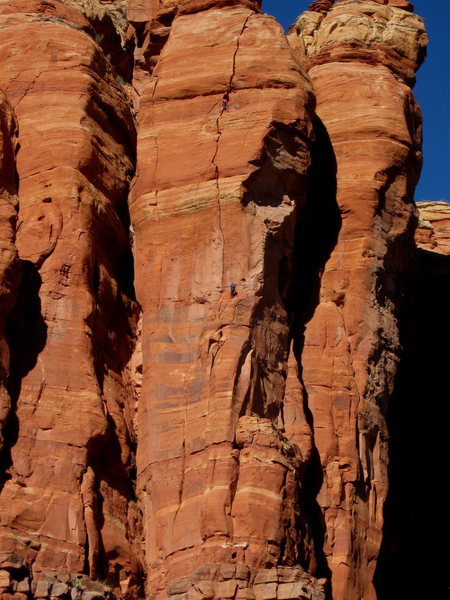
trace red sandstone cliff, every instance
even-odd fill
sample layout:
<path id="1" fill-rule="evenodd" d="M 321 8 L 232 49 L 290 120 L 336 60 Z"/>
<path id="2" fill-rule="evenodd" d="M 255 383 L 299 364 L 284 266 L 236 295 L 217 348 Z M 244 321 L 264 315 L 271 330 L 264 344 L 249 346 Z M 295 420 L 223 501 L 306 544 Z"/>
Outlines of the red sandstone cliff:
<path id="1" fill-rule="evenodd" d="M 299 518 L 302 456 L 276 426 L 282 404 L 289 349 L 289 316 L 284 305 L 281 277 L 289 278 L 296 214 L 305 198 L 311 131 L 312 94 L 308 80 L 293 59 L 283 33 L 273 19 L 240 4 L 218 8 L 210 3 L 202 11 L 188 12 L 184 5 L 173 21 L 170 36 L 140 99 L 137 174 L 129 208 L 135 235 L 136 292 L 143 309 L 143 385 L 138 412 L 138 485 L 143 504 L 149 591 L 151 597 L 176 597 L 200 587 L 209 596 L 247 598 L 271 585 L 300 589 L 309 583 L 301 568 L 310 561 L 309 531 L 303 540 L 296 539 L 296 522 Z M 231 283 L 235 283 L 237 296 L 230 295 Z M 230 98 L 228 108 L 222 108 L 224 97 Z M 178 232 L 171 240 L 167 231 Z M 224 582 L 224 563 L 229 573 Z"/>
<path id="2" fill-rule="evenodd" d="M 396 570 L 406 564 L 393 548 L 408 537 L 399 513 L 398 420 L 406 390 L 404 374 L 416 361 L 404 332 L 414 318 L 414 306 L 403 300 L 423 274 L 413 237 L 418 218 L 412 196 L 421 166 L 421 117 L 410 88 L 424 55 L 427 33 L 404 0 L 316 2 L 298 20 L 288 42 L 279 25 L 252 0 L 138 0 L 101 2 L 96 0 L 12 0 L 0 6 L 1 171 L 0 386 L 2 443 L 0 493 L 0 595 L 7 600 L 50 598 L 81 600 L 110 597 L 167 599 L 346 600 L 394 598 Z M 444 247 L 446 235 L 433 207 L 417 238 L 428 247 Z"/>
<path id="3" fill-rule="evenodd" d="M 304 393 L 314 421 L 315 442 L 324 474 L 318 498 L 325 521 L 325 556 L 332 573 L 333 599 L 375 598 L 372 581 L 382 536 L 383 506 L 387 491 L 388 437 L 385 419 L 401 349 L 397 322 L 402 290 L 402 277 L 413 251 L 413 230 L 416 220 L 413 193 L 421 167 L 421 116 L 409 85 L 423 57 L 426 36 L 421 19 L 399 8 L 351 0 L 342 0 L 326 13 L 307 12 L 298 19 L 292 39 L 298 58 L 308 69 L 317 99 L 316 113 L 327 132 L 336 161 L 336 200 L 342 220 L 336 243 L 323 269 L 314 313 L 305 328 L 301 359 Z"/>
<path id="4" fill-rule="evenodd" d="M 130 442 L 135 436 L 133 420 L 135 397 L 125 370 L 132 348 L 135 307 L 129 296 L 132 285 L 130 268 L 126 202 L 129 182 L 134 170 L 135 130 L 127 98 L 108 61 L 90 33 L 95 34 L 82 13 L 61 3 L 6 2 L 1 5 L 0 87 L 4 89 L 17 118 L 20 148 L 17 154 L 20 205 L 16 241 L 23 273 L 17 301 L 9 317 L 11 364 L 8 383 L 12 406 L 7 426 L 8 441 L 2 459 L 1 519 L 2 533 L 0 541 L 1 563 L 20 579 L 32 577 L 39 587 L 30 591 L 40 594 L 48 586 L 41 576 L 84 573 L 95 579 L 116 570 L 119 579 L 126 579 L 139 568 L 132 547 L 139 544 L 134 527 L 137 511 L 131 477 L 133 459 Z M 15 167 L 11 156 L 8 165 L 10 171 Z M 28 592 L 24 582 L 20 592 Z"/>

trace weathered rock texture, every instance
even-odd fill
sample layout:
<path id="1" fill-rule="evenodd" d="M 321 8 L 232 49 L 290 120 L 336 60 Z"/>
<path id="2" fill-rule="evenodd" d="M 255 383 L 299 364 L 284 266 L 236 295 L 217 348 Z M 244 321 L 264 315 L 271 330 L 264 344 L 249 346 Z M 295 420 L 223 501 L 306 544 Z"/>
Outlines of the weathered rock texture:
<path id="1" fill-rule="evenodd" d="M 128 598 L 167 600 L 353 600 L 401 597 L 396 570 L 404 574 L 414 549 L 408 526 L 414 510 L 401 511 L 411 489 L 412 466 L 402 478 L 399 466 L 405 459 L 397 424 L 409 393 L 407 374 L 418 366 L 413 343 L 426 341 L 425 330 L 409 339 L 420 290 L 427 255 L 447 260 L 448 212 L 442 204 L 425 206 L 414 246 L 417 213 L 412 196 L 421 167 L 421 117 L 410 88 L 425 53 L 426 32 L 408 1 L 317 0 L 297 22 L 288 40 L 274 19 L 264 14 L 257 0 L 9 0 L 0 4 L 0 442 L 0 596 L 3 600 Z M 449 276 L 446 265 L 434 281 Z"/>
<path id="2" fill-rule="evenodd" d="M 134 313 L 126 211 L 128 185 L 134 170 L 134 127 L 127 100 L 111 66 L 89 32 L 90 25 L 81 13 L 60 3 L 26 1 L 1 4 L 0 87 L 5 91 L 18 120 L 20 149 L 17 155 L 20 209 L 16 241 L 22 268 L 22 279 L 18 298 L 9 321 L 9 342 L 12 356 L 9 383 L 12 407 L 8 422 L 8 443 L 2 456 L 0 566 L 12 569 L 20 579 L 31 572 L 36 583 L 42 575 L 87 573 L 92 579 L 112 577 L 114 585 L 139 571 L 139 532 L 134 530 L 137 514 L 132 480 L 135 396 L 124 370 L 130 356 Z M 13 199 L 14 161 L 10 154 L 5 175 Z"/>
<path id="3" fill-rule="evenodd" d="M 261 587 L 277 588 L 277 565 L 283 565 L 281 580 L 294 590 L 305 583 L 302 569 L 308 566 L 313 552 L 307 525 L 301 538 L 296 531 L 301 517 L 301 478 L 303 457 L 276 426 L 282 405 L 290 343 L 289 316 L 283 303 L 285 280 L 289 278 L 296 214 L 305 197 L 311 128 L 312 96 L 309 83 L 294 61 L 282 31 L 273 19 L 239 3 L 219 9 L 207 4 L 202 12 L 177 14 L 169 38 L 140 100 L 137 173 L 130 208 L 135 237 L 136 291 L 143 309 L 143 386 L 139 406 L 138 486 L 143 503 L 149 595 L 159 598 L 194 591 L 201 573 L 214 597 L 244 597 Z M 218 578 L 223 564 L 241 569 L 242 578 L 230 577 L 225 586 Z M 229 292 L 232 282 L 236 285 L 236 297 Z M 229 108 L 222 107 L 224 97 L 229 97 Z M 168 238 L 168 231 L 177 231 L 176 237 Z"/>
<path id="4" fill-rule="evenodd" d="M 324 551 L 332 576 L 333 598 L 343 600 L 350 598 L 375 598 L 372 581 L 382 535 L 383 505 L 387 490 L 387 432 L 385 418 L 401 349 L 397 323 L 402 276 L 413 248 L 412 234 L 416 219 L 413 192 L 421 167 L 421 149 L 420 113 L 408 84 L 422 59 L 427 36 L 421 19 L 399 8 L 352 0 L 338 2 L 328 13 L 308 12 L 300 17 L 292 37 L 297 56 L 308 68 L 317 98 L 317 115 L 329 135 L 336 162 L 336 198 L 343 221 L 336 245 L 323 271 L 314 314 L 305 329 L 301 364 L 305 394 L 314 423 L 315 442 L 323 470 L 323 478 L 318 497 L 325 523 Z"/>
<path id="5" fill-rule="evenodd" d="M 416 238 L 417 246 L 422 249 L 432 251 L 441 254 L 450 255 L 450 205 L 444 201 L 438 202 L 421 202 L 418 204 L 419 212 L 419 221 L 416 233 Z"/>

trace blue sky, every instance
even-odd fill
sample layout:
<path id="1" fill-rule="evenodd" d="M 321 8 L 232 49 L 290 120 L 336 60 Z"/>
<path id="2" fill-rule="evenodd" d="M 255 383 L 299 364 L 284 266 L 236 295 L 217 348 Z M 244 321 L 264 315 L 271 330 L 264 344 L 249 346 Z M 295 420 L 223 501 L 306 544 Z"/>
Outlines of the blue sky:
<path id="1" fill-rule="evenodd" d="M 417 82 L 414 92 L 423 112 L 424 124 L 424 165 L 421 178 L 416 191 L 416 201 L 425 200 L 446 200 L 450 203 L 450 2 L 446 0 L 418 0 L 414 2 L 415 12 L 425 18 L 429 38 L 428 55 L 426 61 L 417 74 Z M 275 16 L 285 29 L 294 22 L 297 16 L 306 9 L 312 0 L 263 0 L 263 8 L 266 12 Z"/>

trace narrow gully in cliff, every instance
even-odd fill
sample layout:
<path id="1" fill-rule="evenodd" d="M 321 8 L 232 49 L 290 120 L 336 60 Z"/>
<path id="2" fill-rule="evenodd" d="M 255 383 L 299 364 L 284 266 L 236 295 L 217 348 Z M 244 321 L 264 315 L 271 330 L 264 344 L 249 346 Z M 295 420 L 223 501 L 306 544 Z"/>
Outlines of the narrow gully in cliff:
<path id="1" fill-rule="evenodd" d="M 10 353 L 10 370 L 7 384 L 11 402 L 11 406 L 5 430 L 5 444 L 0 457 L 2 468 L 0 475 L 0 491 L 6 481 L 12 477 L 10 469 L 13 465 L 11 450 L 17 441 L 19 430 L 19 424 L 16 414 L 18 401 L 20 397 L 23 378 L 35 367 L 40 353 L 45 346 L 47 339 L 47 325 L 42 315 L 39 292 L 42 284 L 42 279 L 35 265 L 30 261 L 20 260 L 22 274 L 15 306 L 7 317 L 6 326 L 6 332 Z"/>
<path id="2" fill-rule="evenodd" d="M 298 378 L 302 381 L 302 354 L 304 343 L 304 333 L 306 324 L 312 317 L 319 302 L 322 271 L 336 244 L 341 226 L 341 215 L 336 199 L 336 182 L 337 164 L 332 145 L 326 129 L 320 119 L 316 116 L 313 122 L 315 139 L 311 151 L 311 164 L 309 172 L 309 188 L 305 205 L 301 208 L 297 223 L 295 235 L 293 273 L 289 297 L 286 302 L 290 316 L 294 355 L 298 366 Z M 304 500 L 312 533 L 317 563 L 317 577 L 325 577 L 330 583 L 330 571 L 324 551 L 325 532 L 326 530 L 323 513 L 316 499 L 323 483 L 323 471 L 318 451 L 314 443 L 314 421 L 308 405 L 308 395 L 305 387 L 302 382 L 303 394 L 303 409 L 312 433 L 312 450 L 310 458 L 306 465 L 303 482 Z M 327 587 L 327 597 L 332 599 L 332 589 Z"/>
<path id="3" fill-rule="evenodd" d="M 280 175 L 274 160 L 281 146 L 293 149 L 291 136 L 298 135 L 296 128 L 275 124 L 265 139 L 265 150 L 260 161 L 260 167 L 246 183 L 249 193 L 242 201 L 244 207 L 254 204 L 273 207 L 277 212 L 282 206 L 281 198 L 286 194 L 297 202 L 298 206 L 288 213 L 278 225 L 267 231 L 264 244 L 264 288 L 261 292 L 261 298 L 253 310 L 249 343 L 243 347 L 239 367 L 240 371 L 252 351 L 250 383 L 240 410 L 240 417 L 249 418 L 256 416 L 276 422 L 282 407 L 275 397 L 270 398 L 262 385 L 264 379 L 270 380 L 272 369 L 287 362 L 288 349 L 292 338 L 300 381 L 302 376 L 302 357 L 304 329 L 319 303 L 320 280 L 324 266 L 336 244 L 341 224 L 341 216 L 336 201 L 336 160 L 326 129 L 316 117 L 314 123 L 315 141 L 312 148 L 307 197 L 302 199 L 305 183 L 285 172 L 279 185 L 274 185 Z M 324 551 L 325 531 L 324 517 L 316 499 L 323 481 L 323 472 L 318 452 L 314 445 L 311 456 L 298 475 L 301 485 L 297 483 L 296 509 L 298 513 L 297 532 L 303 531 L 305 538 L 295 541 L 284 539 L 280 547 L 279 564 L 291 565 L 292 555 L 296 554 L 298 563 L 307 568 L 309 563 L 308 549 L 303 546 L 311 531 L 317 568 L 316 576 L 330 579 L 330 571 Z M 262 354 L 255 339 L 268 327 L 282 330 L 286 320 L 286 334 L 277 334 L 280 347 L 267 349 L 267 356 Z M 294 401 L 303 403 L 303 409 L 313 434 L 314 426 L 306 392 L 303 396 L 297 396 Z M 274 366 L 266 357 L 275 353 Z M 238 371 L 235 383 L 240 379 Z M 331 587 L 327 595 L 331 599 Z"/>

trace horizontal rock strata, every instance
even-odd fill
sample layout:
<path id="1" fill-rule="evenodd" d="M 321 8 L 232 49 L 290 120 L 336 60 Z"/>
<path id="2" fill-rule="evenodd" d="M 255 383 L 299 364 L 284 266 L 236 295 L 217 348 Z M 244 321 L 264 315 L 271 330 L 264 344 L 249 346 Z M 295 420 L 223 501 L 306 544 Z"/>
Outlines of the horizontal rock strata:
<path id="1" fill-rule="evenodd" d="M 318 498 L 325 520 L 325 556 L 332 575 L 333 599 L 376 598 L 372 579 L 382 537 L 383 505 L 387 491 L 388 436 L 385 419 L 388 400 L 392 392 L 400 351 L 397 317 L 403 291 L 400 281 L 414 250 L 412 237 L 416 219 L 413 192 L 421 166 L 421 116 L 409 86 L 422 59 L 426 36 L 421 19 L 399 8 L 352 0 L 338 2 L 328 13 L 308 12 L 299 17 L 291 40 L 296 54 L 308 67 L 317 99 L 317 114 L 328 134 L 336 162 L 336 199 L 342 219 L 336 245 L 324 268 L 313 316 L 305 328 L 301 360 L 304 391 L 314 423 L 315 442 L 323 470 L 323 480 Z"/>
<path id="2" fill-rule="evenodd" d="M 443 200 L 438 202 L 422 202 L 418 203 L 419 215 L 419 221 L 416 233 L 416 241 L 419 248 L 447 255 L 450 254 L 450 207 L 448 203 Z"/>
<path id="3" fill-rule="evenodd" d="M 134 314 L 126 212 L 127 188 L 134 169 L 134 128 L 127 99 L 104 52 L 89 34 L 90 24 L 81 13 L 59 2 L 35 2 L 2 3 L 0 53 L 0 84 L 16 114 L 20 133 L 17 169 L 20 185 L 20 207 L 16 243 L 21 258 L 22 279 L 17 302 L 10 317 L 9 341 L 12 357 L 9 385 L 14 413 L 9 418 L 9 440 L 2 459 L 0 566 L 10 569 L 17 581 L 25 575 L 37 582 L 45 576 L 86 573 L 92 578 L 110 579 L 113 586 L 139 572 L 139 560 L 133 548 L 139 544 L 139 532 L 134 529 L 139 516 L 130 477 L 133 462 L 134 394 L 124 370 L 130 354 Z"/>
<path id="4" fill-rule="evenodd" d="M 305 197 L 306 172 L 309 162 L 311 91 L 308 82 L 293 59 L 279 26 L 271 19 L 237 3 L 220 9 L 212 8 L 195 14 L 180 12 L 172 23 L 170 35 L 141 97 L 138 143 L 138 169 L 130 207 L 135 237 L 136 291 L 143 310 L 143 386 L 139 409 L 138 486 L 143 501 L 149 595 L 156 598 L 192 596 L 199 568 L 208 563 L 214 566 L 202 577 L 213 598 L 246 597 L 262 593 L 256 582 L 263 568 L 273 573 L 267 581 L 275 595 L 279 581 L 276 568 L 279 564 L 307 566 L 311 552 L 307 525 L 303 540 L 297 532 L 302 456 L 275 425 L 282 405 L 289 347 L 289 324 L 279 279 L 288 276 L 296 214 Z M 289 586 L 309 585 L 308 574 L 288 566 Z M 241 579 L 219 577 L 223 563 L 248 574 Z"/>

